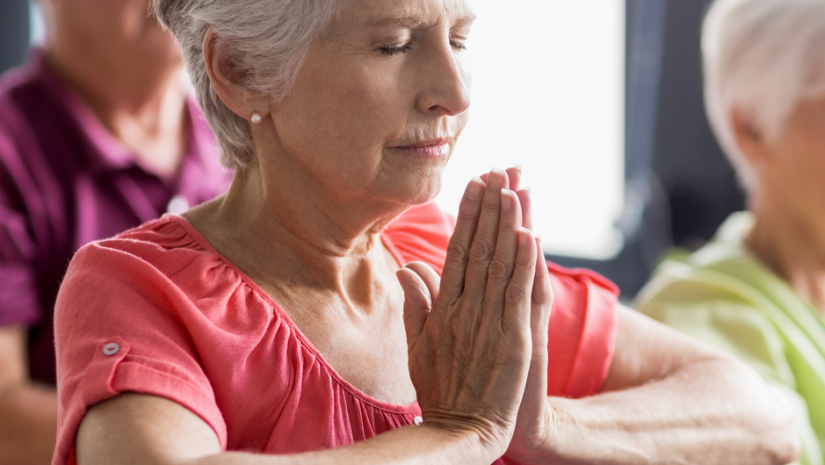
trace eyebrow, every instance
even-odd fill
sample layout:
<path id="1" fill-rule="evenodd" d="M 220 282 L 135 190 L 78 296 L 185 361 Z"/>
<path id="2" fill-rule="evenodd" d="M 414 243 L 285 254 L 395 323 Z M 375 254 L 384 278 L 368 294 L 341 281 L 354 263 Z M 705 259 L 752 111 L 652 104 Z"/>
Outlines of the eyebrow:
<path id="1" fill-rule="evenodd" d="M 394 25 L 399 25 L 411 29 L 417 29 L 426 25 L 426 23 L 416 16 L 403 14 L 399 15 L 394 15 L 369 23 L 368 26 L 375 27 Z M 475 14 L 470 13 L 463 15 L 455 21 L 455 26 L 460 28 L 469 26 L 477 19 Z"/>

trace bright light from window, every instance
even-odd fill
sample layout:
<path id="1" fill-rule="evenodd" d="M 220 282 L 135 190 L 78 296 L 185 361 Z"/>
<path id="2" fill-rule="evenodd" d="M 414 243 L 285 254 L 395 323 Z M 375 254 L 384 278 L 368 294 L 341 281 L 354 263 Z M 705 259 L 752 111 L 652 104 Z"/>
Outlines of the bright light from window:
<path id="1" fill-rule="evenodd" d="M 33 1 L 29 2 L 30 19 L 29 23 L 30 39 L 30 44 L 37 45 L 43 45 L 45 42 L 45 26 L 40 5 Z"/>
<path id="2" fill-rule="evenodd" d="M 496 0 L 471 0 L 477 18 L 470 36 L 468 52 L 472 70 L 472 105 L 470 121 L 445 172 L 443 189 L 437 200 L 444 210 L 454 213 L 469 178 L 487 171 L 494 166 L 504 168 L 520 163 L 524 169 L 524 184 L 533 190 L 535 229 L 542 237 L 546 253 L 597 259 L 609 259 L 623 246 L 621 235 L 614 226 L 622 208 L 624 184 L 624 61 L 625 27 L 624 2 L 616 0 L 526 0 L 515 2 Z"/>

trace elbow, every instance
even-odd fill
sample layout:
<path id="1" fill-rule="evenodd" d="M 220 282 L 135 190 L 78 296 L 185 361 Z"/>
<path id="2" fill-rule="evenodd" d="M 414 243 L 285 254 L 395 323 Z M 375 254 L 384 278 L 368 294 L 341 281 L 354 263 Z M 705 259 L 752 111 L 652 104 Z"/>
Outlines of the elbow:
<path id="1" fill-rule="evenodd" d="M 770 463 L 778 465 L 785 465 L 796 461 L 802 453 L 802 444 L 796 426 L 798 422 L 792 403 L 782 392 L 768 385 L 764 385 L 770 396 L 770 401 L 771 406 L 763 417 L 764 427 L 760 434 L 762 443 L 766 445 L 771 459 Z"/>
<path id="2" fill-rule="evenodd" d="M 784 425 L 783 427 L 775 427 L 772 434 L 763 434 L 761 442 L 765 447 L 766 456 L 768 457 L 767 463 L 774 465 L 785 465 L 797 461 L 801 454 L 802 450 L 801 442 L 793 426 Z"/>
<path id="3" fill-rule="evenodd" d="M 799 412 L 792 399 L 780 389 L 767 383 L 751 369 L 741 362 L 731 360 L 738 367 L 732 371 L 737 372 L 740 383 L 741 398 L 744 402 L 741 406 L 745 415 L 750 417 L 745 422 L 749 427 L 752 439 L 764 453 L 765 463 L 776 465 L 785 465 L 796 461 L 802 452 L 802 445 L 797 429 Z"/>
<path id="4" fill-rule="evenodd" d="M 775 460 L 772 462 L 777 465 L 785 465 L 796 461 L 800 456 L 802 451 L 801 442 L 796 434 L 785 434 L 781 441 L 781 443 L 775 452 Z"/>

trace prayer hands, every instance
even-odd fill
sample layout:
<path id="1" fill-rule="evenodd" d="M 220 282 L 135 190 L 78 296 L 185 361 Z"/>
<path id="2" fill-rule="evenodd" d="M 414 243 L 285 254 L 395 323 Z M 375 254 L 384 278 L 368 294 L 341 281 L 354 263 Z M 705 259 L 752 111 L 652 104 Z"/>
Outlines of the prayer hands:
<path id="1" fill-rule="evenodd" d="M 469 428 L 479 433 L 482 438 L 516 458 L 527 454 L 542 442 L 546 428 L 547 328 L 552 297 L 546 265 L 539 244 L 530 231 L 530 191 L 518 189 L 520 169 L 512 168 L 505 172 L 497 170 L 469 183 L 460 207 L 456 228 L 450 243 L 442 278 L 423 263 L 411 263 L 397 274 L 406 294 L 404 315 L 407 332 L 411 377 L 417 391 L 425 422 L 451 428 Z"/>

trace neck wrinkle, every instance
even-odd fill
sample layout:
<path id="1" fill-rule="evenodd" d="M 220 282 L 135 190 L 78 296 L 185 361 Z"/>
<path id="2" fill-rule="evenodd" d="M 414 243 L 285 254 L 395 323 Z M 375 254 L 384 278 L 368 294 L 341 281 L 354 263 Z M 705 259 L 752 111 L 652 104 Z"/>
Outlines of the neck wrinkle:
<path id="1" fill-rule="evenodd" d="M 375 288 L 386 288 L 388 278 L 394 281 L 393 270 L 399 266 L 381 243 L 380 234 L 386 225 L 407 209 L 398 205 L 380 202 L 366 202 L 354 199 L 336 201 L 297 167 L 284 166 L 268 171 L 274 179 L 265 179 L 259 163 L 237 174 L 217 214 L 220 223 L 231 226 L 229 236 L 234 243 L 243 245 L 231 259 L 265 289 L 278 289 L 284 286 L 312 289 L 317 292 L 334 294 L 349 305 L 367 310 L 375 301 Z M 251 257 L 248 253 L 249 249 L 258 251 Z"/>

